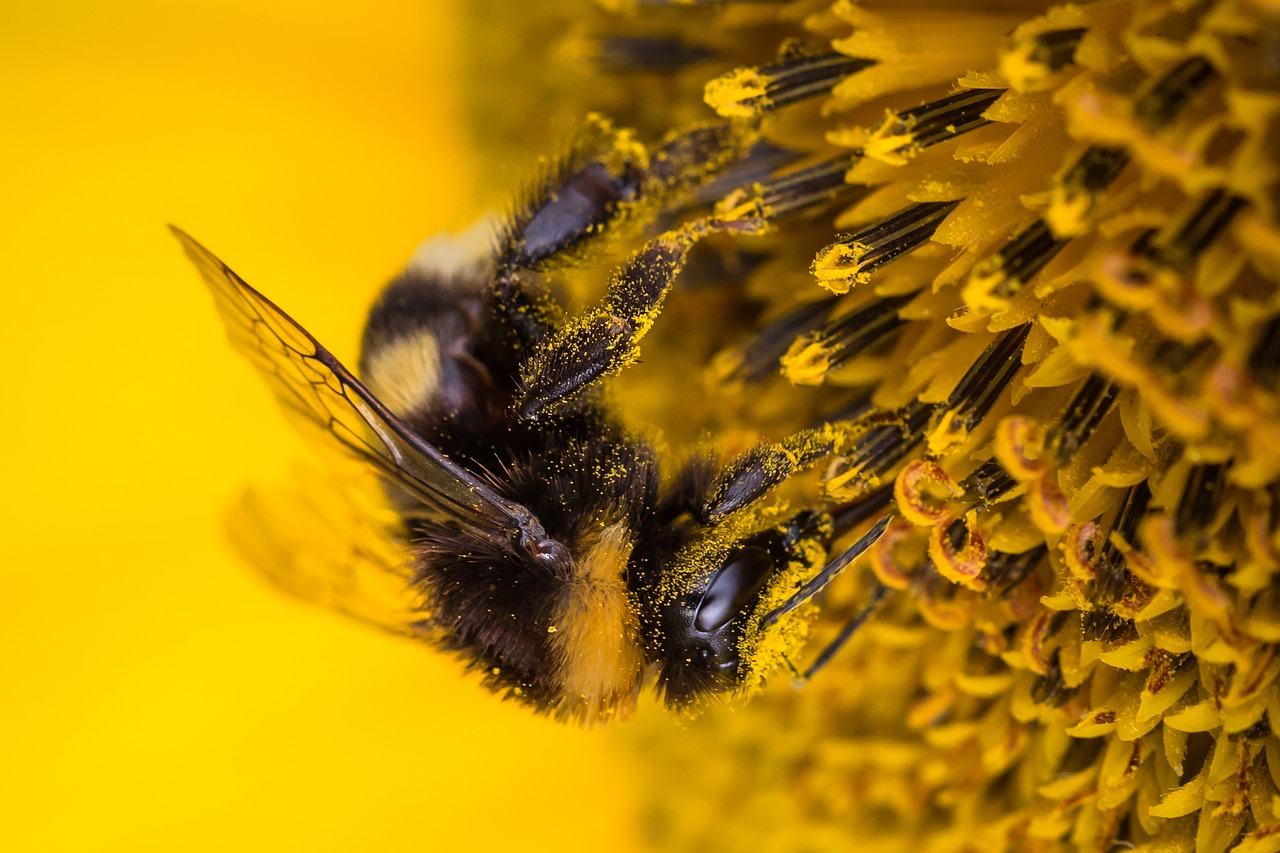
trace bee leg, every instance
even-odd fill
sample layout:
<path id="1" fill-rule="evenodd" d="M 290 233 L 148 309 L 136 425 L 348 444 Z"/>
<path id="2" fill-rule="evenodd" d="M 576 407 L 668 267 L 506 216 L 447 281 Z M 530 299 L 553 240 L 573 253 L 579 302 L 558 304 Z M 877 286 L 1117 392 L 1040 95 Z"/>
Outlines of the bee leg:
<path id="1" fill-rule="evenodd" d="M 570 147 L 519 200 L 500 228 L 491 293 L 498 314 L 512 331 L 522 351 L 537 344 L 562 322 L 561 310 L 540 275 L 540 269 L 559 254 L 576 250 L 593 236 L 610 229 L 642 192 L 647 154 L 628 131 L 618 129 L 602 118 L 593 119 L 583 130 Z"/>
<path id="2" fill-rule="evenodd" d="M 719 122 L 669 134 L 652 153 L 643 188 L 643 197 L 670 209 L 680 195 L 688 191 L 701 189 L 694 201 L 710 202 L 717 199 L 730 188 L 752 183 L 761 176 L 761 169 L 768 170 L 793 158 L 791 152 L 761 143 L 759 131 L 753 122 Z M 730 184 L 728 189 L 721 184 L 722 179 Z"/>
<path id="3" fill-rule="evenodd" d="M 717 123 L 670 135 L 650 153 L 626 131 L 618 130 L 602 119 L 591 124 L 566 156 L 537 184 L 501 230 L 493 288 L 494 303 L 526 351 L 544 341 L 562 322 L 560 309 L 536 271 L 561 254 L 579 250 L 594 237 L 613 231 L 623 220 L 651 221 L 678 196 L 702 186 L 731 163 L 743 158 L 759 135 L 744 123 Z"/>
<path id="4" fill-rule="evenodd" d="M 776 442 L 761 442 L 727 463 L 708 484 L 697 510 L 699 520 L 706 524 L 712 524 L 764 497 L 789 478 L 806 470 L 822 459 L 836 453 L 845 453 L 848 446 L 859 449 L 869 427 L 879 427 L 879 420 L 892 419 L 893 413 L 880 413 L 860 401 L 846 411 L 848 417 L 824 423 L 819 426 L 799 431 Z M 891 494 L 891 488 L 872 490 L 840 512 L 856 511 L 863 507 L 883 508 Z M 843 527 L 837 522 L 837 537 L 867 516 L 863 515 Z"/>
<path id="5" fill-rule="evenodd" d="M 514 339 L 518 352 L 528 352 L 549 336 L 562 322 L 563 310 L 544 285 L 532 286 L 520 270 L 500 269 L 494 279 L 492 291 L 496 315 L 505 325 Z"/>
<path id="6" fill-rule="evenodd" d="M 834 451 L 839 440 L 840 430 L 836 425 L 829 424 L 818 428 L 801 431 L 775 442 L 761 442 L 727 463 L 709 484 L 697 512 L 703 524 L 712 524 L 760 499 L 791 477 L 805 470 Z"/>
<path id="7" fill-rule="evenodd" d="M 782 483 L 840 449 L 849 439 L 848 422 L 830 422 L 818 427 L 800 431 L 775 442 L 761 442 L 727 463 L 712 477 L 702 479 L 701 494 L 692 508 L 702 524 L 713 524 L 761 499 Z M 892 497 L 892 485 L 875 490 L 835 511 L 836 539 L 888 504 Z"/>
<path id="8" fill-rule="evenodd" d="M 614 374 L 638 358 L 639 342 L 651 327 L 674 280 L 683 267 L 692 246 L 705 235 L 723 232 L 753 232 L 763 228 L 763 220 L 753 218 L 728 221 L 714 217 L 696 220 L 652 239 L 611 277 L 604 304 L 567 323 L 541 342 L 521 367 L 521 381 L 515 407 L 521 419 L 534 420 L 547 407 L 561 401 L 602 376 Z"/>

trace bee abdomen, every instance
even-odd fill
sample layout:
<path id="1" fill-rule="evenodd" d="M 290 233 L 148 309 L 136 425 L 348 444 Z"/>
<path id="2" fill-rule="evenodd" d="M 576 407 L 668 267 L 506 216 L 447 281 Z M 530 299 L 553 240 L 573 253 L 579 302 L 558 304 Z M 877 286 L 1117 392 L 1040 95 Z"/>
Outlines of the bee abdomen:
<path id="1" fill-rule="evenodd" d="M 360 372 L 365 384 L 394 414 L 405 419 L 437 418 L 456 412 L 472 410 L 491 395 L 492 378 L 488 369 L 474 356 L 485 310 L 483 283 L 467 278 L 451 278 L 440 274 L 411 271 L 392 281 L 372 309 L 363 335 Z"/>

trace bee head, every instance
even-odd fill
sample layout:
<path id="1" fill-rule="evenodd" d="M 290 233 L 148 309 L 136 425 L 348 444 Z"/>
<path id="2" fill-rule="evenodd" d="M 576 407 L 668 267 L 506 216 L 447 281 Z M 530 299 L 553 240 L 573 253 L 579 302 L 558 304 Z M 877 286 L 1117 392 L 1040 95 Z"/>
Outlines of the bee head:
<path id="1" fill-rule="evenodd" d="M 658 665 L 658 688 L 668 706 L 681 708 L 718 693 L 739 692 L 758 685 L 795 641 L 799 620 L 790 620 L 766 631 L 762 625 L 763 617 L 786 596 L 812 564 L 821 562 L 830 526 L 828 517 L 808 510 L 780 524 L 743 536 L 740 521 L 711 529 L 679 553 L 657 597 L 649 653 Z"/>

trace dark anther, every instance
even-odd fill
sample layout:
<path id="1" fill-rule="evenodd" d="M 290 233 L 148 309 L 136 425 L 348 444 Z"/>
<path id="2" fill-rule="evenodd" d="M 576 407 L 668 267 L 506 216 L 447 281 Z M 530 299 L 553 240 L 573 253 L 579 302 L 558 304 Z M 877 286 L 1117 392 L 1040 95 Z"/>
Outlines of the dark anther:
<path id="1" fill-rule="evenodd" d="M 871 429 L 859 437 L 846 452 L 842 454 L 841 467 L 844 472 L 857 471 L 860 478 L 881 479 L 921 441 L 930 416 L 935 408 L 931 405 L 913 401 L 898 412 L 896 422 Z"/>
<path id="2" fill-rule="evenodd" d="M 772 218 L 778 217 L 832 202 L 855 187 L 845 182 L 845 176 L 854 163 L 857 157 L 843 156 L 815 164 L 775 178 L 761 184 L 759 191 L 760 202 L 766 216 Z"/>
<path id="3" fill-rule="evenodd" d="M 740 348 L 738 364 L 732 375 L 747 382 L 759 382 L 777 374 L 780 369 L 780 360 L 792 344 L 796 337 L 824 323 L 840 301 L 839 297 L 830 297 L 818 301 L 801 304 L 763 326 L 747 344 Z"/>
<path id="4" fill-rule="evenodd" d="M 1169 123 L 1186 104 L 1217 72 L 1204 57 L 1194 56 L 1185 60 L 1169 72 L 1137 100 L 1134 106 L 1134 115 L 1152 130 L 1158 129 Z"/>
<path id="5" fill-rule="evenodd" d="M 901 135 L 910 134 L 914 147 L 925 148 L 960 135 L 989 123 L 981 114 L 1005 93 L 1005 89 L 969 89 L 899 113 L 889 117 L 876 129 L 877 133 L 887 133 L 891 135 Z"/>
<path id="6" fill-rule="evenodd" d="M 917 294 L 912 294 L 874 299 L 852 312 L 828 323 L 820 329 L 800 339 L 807 344 L 818 344 L 825 350 L 828 370 L 847 362 L 907 323 L 898 315 L 898 310 Z"/>
<path id="7" fill-rule="evenodd" d="M 1055 651 L 1049 665 L 1048 672 L 1041 676 L 1032 687 L 1031 695 L 1034 702 L 1053 707 L 1059 707 L 1066 703 L 1075 692 L 1075 688 L 1068 687 L 1063 679 L 1059 658 L 1059 652 Z"/>
<path id="8" fill-rule="evenodd" d="M 1248 366 L 1257 384 L 1268 390 L 1275 391 L 1280 377 L 1280 317 L 1272 319 L 1261 328 L 1248 360 Z"/>
<path id="9" fill-rule="evenodd" d="M 1136 242 L 1133 250 L 1135 255 L 1144 254 L 1158 264 L 1179 270 L 1186 270 L 1212 242 L 1246 203 L 1243 198 L 1219 189 L 1210 193 L 1203 199 L 1197 202 L 1181 220 L 1172 235 L 1153 240 L 1149 238 L 1146 245 L 1140 248 Z"/>
<path id="10" fill-rule="evenodd" d="M 1089 596 L 1091 600 L 1107 604 L 1114 603 L 1122 598 L 1132 579 L 1131 573 L 1125 564 L 1123 556 L 1108 537 L 1101 547 L 1099 556 L 1095 563 L 1098 577 L 1089 584 Z M 1134 543 L 1138 524 L 1145 515 L 1151 496 L 1149 484 L 1145 481 L 1129 489 L 1113 524 L 1113 529 L 1125 542 Z"/>
<path id="11" fill-rule="evenodd" d="M 1095 372 L 1089 376 L 1070 402 L 1062 419 L 1050 430 L 1046 443 L 1059 464 L 1064 463 L 1088 440 L 1113 405 L 1120 391 L 1120 385 Z"/>
<path id="12" fill-rule="evenodd" d="M 1043 32 L 1033 38 L 1034 43 L 1027 56 L 1029 60 L 1043 66 L 1050 72 L 1059 71 L 1073 61 L 1076 49 L 1085 32 L 1082 27 Z"/>
<path id="13" fill-rule="evenodd" d="M 976 494 L 983 506 L 992 504 L 1018 484 L 994 458 L 986 462 L 966 478 L 961 487 L 966 494 Z"/>
<path id="14" fill-rule="evenodd" d="M 1038 219 L 1003 246 L 997 254 L 999 270 L 1003 273 L 1003 280 L 995 291 L 999 296 L 1010 297 L 1050 262 L 1065 246 L 1069 240 L 1054 238 L 1047 223 Z"/>
<path id="15" fill-rule="evenodd" d="M 1046 557 L 1048 550 L 1046 546 L 1041 545 L 1024 552 L 1015 554 L 997 552 L 992 556 L 983 572 L 997 595 L 1003 596 L 1023 582 Z"/>
<path id="16" fill-rule="evenodd" d="M 766 93 L 767 107 L 777 109 L 829 91 L 844 78 L 874 64 L 873 60 L 851 57 L 837 52 L 785 60 L 759 68 L 761 75 L 767 79 Z"/>
<path id="17" fill-rule="evenodd" d="M 1019 355 L 1030 329 L 1030 324 L 1024 324 L 1006 332 L 989 345 L 961 379 L 947 400 L 945 407 L 956 412 L 955 421 L 965 429 L 970 429 L 984 418 L 1022 364 Z"/>
<path id="18" fill-rule="evenodd" d="M 1175 516 L 1175 530 L 1179 535 L 1200 531 L 1209 525 L 1219 503 L 1225 483 L 1225 477 L 1228 467 L 1225 462 L 1193 466 L 1189 473 L 1178 504 Z"/>
<path id="19" fill-rule="evenodd" d="M 610 36 L 600 39 L 597 63 L 602 69 L 614 73 L 625 73 L 659 71 L 668 72 L 709 59 L 714 55 L 713 51 L 702 45 L 692 44 L 675 37 L 663 36 Z"/>
<path id="20" fill-rule="evenodd" d="M 852 57 L 834 52 L 825 54 L 793 56 L 765 66 L 739 69 L 710 82 L 706 88 L 706 99 L 721 115 L 744 117 L 759 114 L 827 93 L 844 78 L 874 64 L 873 60 Z"/>
<path id="21" fill-rule="evenodd" d="M 1088 148 L 1062 177 L 1061 183 L 1066 187 L 1077 188 L 1093 194 L 1099 193 L 1110 185 L 1129 162 L 1129 154 L 1126 148 L 1096 145 Z"/>

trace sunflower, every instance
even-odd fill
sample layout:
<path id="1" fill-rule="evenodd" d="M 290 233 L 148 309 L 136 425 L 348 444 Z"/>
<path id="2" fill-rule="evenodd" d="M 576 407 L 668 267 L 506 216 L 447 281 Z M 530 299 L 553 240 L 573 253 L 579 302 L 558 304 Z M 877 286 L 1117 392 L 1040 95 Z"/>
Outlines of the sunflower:
<path id="1" fill-rule="evenodd" d="M 790 661 L 805 688 L 773 682 L 741 707 L 672 725 L 650 716 L 632 734 L 644 747 L 650 839 L 657 848 L 701 850 L 1280 850 L 1280 747 L 1269 722 L 1280 714 L 1280 532 L 1278 528 L 1280 329 L 1280 6 L 1272 0 L 1098 0 L 1088 3 L 801 0 L 789 3 L 634 2 L 586 15 L 560 42 L 549 78 L 575 109 L 607 109 L 650 134 L 719 116 L 758 129 L 760 175 L 718 202 L 722 213 L 753 211 L 772 225 L 758 240 L 704 253 L 645 349 L 657 372 L 693 363 L 705 377 L 674 407 L 669 392 L 630 400 L 642 417 L 667 421 L 676 443 L 687 420 L 728 446 L 806 432 L 816 420 L 834 425 L 810 500 L 860 508 L 876 534 L 840 543 L 832 557 L 848 567 L 820 598 L 807 652 L 819 665 Z M 482 94 L 482 139 L 499 151 L 529 111 L 495 112 Z"/>

